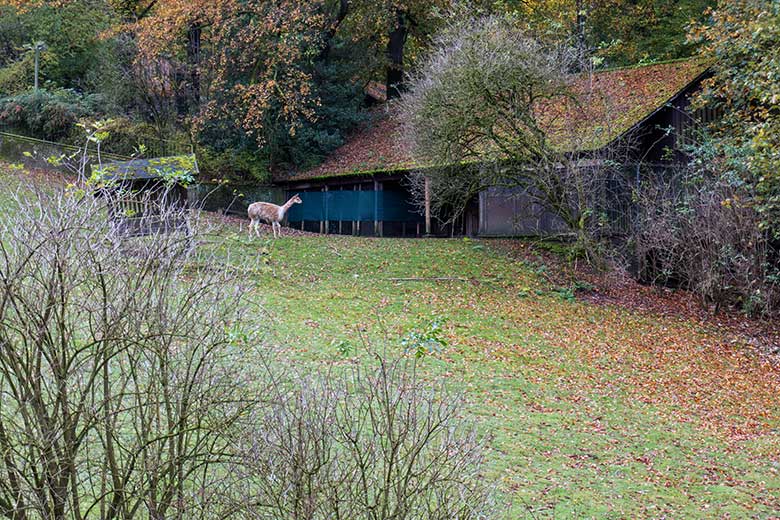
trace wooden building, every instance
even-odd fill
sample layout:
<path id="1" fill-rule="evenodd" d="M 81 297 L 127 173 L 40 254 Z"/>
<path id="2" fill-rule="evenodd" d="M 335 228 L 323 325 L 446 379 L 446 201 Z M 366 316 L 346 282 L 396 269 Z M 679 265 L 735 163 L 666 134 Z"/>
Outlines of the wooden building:
<path id="1" fill-rule="evenodd" d="M 685 160 L 684 146 L 689 139 L 695 120 L 712 117 L 711 113 L 694 114 L 689 110 L 690 98 L 708 75 L 708 63 L 692 59 L 603 71 L 580 79 L 574 85 L 577 101 L 543 108 L 538 118 L 553 147 L 563 152 L 580 151 L 584 157 L 613 147 L 630 145 L 631 153 L 624 155 L 628 172 L 643 166 L 664 167 Z M 275 182 L 290 194 L 299 193 L 305 203 L 292 208 L 287 218 L 290 226 L 314 232 L 382 236 L 414 236 L 449 233 L 454 230 L 440 227 L 425 212 L 411 203 L 407 180 L 410 172 L 424 170 L 426 165 L 416 162 L 400 137 L 400 126 L 390 118 L 385 116 L 356 134 L 320 165 L 309 170 L 276 176 Z M 530 200 L 517 191 L 494 188 L 483 191 L 469 206 L 463 218 L 456 225 L 455 234 L 487 236 L 510 236 L 553 233 L 561 228 L 553 215 L 534 209 Z"/>
<path id="2" fill-rule="evenodd" d="M 197 177 L 198 169 L 194 154 L 178 156 L 111 162 L 104 164 L 102 169 L 96 171 L 93 182 L 101 188 L 97 193 L 102 193 L 108 201 L 109 219 L 118 233 L 127 236 L 140 236 L 160 232 L 187 231 L 187 219 L 183 218 L 182 210 L 186 210 L 188 197 L 186 185 Z"/>

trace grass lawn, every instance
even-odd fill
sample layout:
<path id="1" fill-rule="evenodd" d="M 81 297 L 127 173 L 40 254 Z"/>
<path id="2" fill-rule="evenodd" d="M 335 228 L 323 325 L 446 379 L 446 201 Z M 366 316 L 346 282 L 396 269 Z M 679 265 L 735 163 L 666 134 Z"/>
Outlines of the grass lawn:
<path id="1" fill-rule="evenodd" d="M 226 260 L 240 265 L 242 258 L 264 258 L 260 268 L 247 273 L 252 300 L 258 304 L 257 325 L 290 362 L 313 368 L 340 363 L 364 351 L 363 341 L 402 353 L 401 340 L 412 331 L 425 331 L 434 320 L 441 323 L 449 345 L 420 359 L 426 376 L 464 394 L 470 414 L 491 439 L 490 468 L 511 506 L 510 518 L 772 518 L 780 508 L 780 370 L 756 354 L 738 336 L 725 334 L 698 319 L 597 304 L 551 285 L 543 275 L 546 265 L 513 259 L 491 241 L 422 239 L 379 239 L 333 236 L 288 236 L 281 239 L 251 238 L 227 222 L 220 230 Z"/>
<path id="2" fill-rule="evenodd" d="M 701 322 L 579 301 L 566 291 L 557 290 L 538 274 L 544 267 L 510 259 L 488 241 L 375 239 L 370 238 L 299 236 L 277 240 L 253 239 L 226 229 L 231 255 L 264 255 L 266 269 L 255 276 L 254 296 L 267 312 L 268 340 L 285 346 L 291 363 L 337 363 L 361 348 L 361 338 L 402 352 L 401 339 L 411 331 L 424 331 L 431 321 L 442 321 L 449 346 L 424 357 L 422 364 L 431 378 L 443 378 L 450 387 L 464 392 L 471 413 L 492 437 L 491 466 L 512 503 L 512 518 L 750 517 L 767 518 L 780 511 L 780 373 L 734 338 L 724 339 Z M 441 278 L 462 280 L 391 280 L 395 278 Z"/>

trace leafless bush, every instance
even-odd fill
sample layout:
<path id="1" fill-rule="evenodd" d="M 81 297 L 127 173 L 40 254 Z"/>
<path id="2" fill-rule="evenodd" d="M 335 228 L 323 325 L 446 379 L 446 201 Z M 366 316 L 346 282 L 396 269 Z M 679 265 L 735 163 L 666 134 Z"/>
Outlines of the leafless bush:
<path id="1" fill-rule="evenodd" d="M 491 491 L 483 474 L 482 440 L 469 424 L 460 419 L 461 407 L 459 400 L 441 389 L 427 386 L 415 371 L 413 361 L 386 362 L 380 357 L 375 367 L 357 365 L 340 374 L 327 377 L 297 377 L 278 383 L 271 395 L 269 406 L 260 409 L 253 423 L 252 435 L 245 435 L 243 464 L 235 471 L 243 471 L 245 480 L 244 501 L 235 506 L 248 518 L 277 519 L 301 518 L 310 519 L 341 518 L 396 519 L 479 519 L 496 517 Z"/>
<path id="2" fill-rule="evenodd" d="M 554 215 L 560 224 L 557 228 L 559 235 L 572 240 L 574 254 L 585 258 L 592 265 L 601 265 L 610 257 L 613 262 L 617 259 L 609 241 L 613 238 L 624 235 L 629 231 L 630 195 L 631 191 L 627 171 L 620 157 L 627 157 L 627 143 L 617 143 L 610 147 L 584 155 L 574 152 L 567 152 L 537 163 L 531 168 L 512 169 L 505 174 L 505 186 L 514 187 L 518 194 L 533 202 L 540 210 Z"/>
<path id="3" fill-rule="evenodd" d="M 158 234 L 131 240 L 117 236 L 107 216 L 112 196 L 94 197 L 81 188 L 40 190 L 27 185 L 13 196 L 15 203 L 0 219 L 0 451 L 0 514 L 12 519 L 117 518 L 191 518 L 208 509 L 211 488 L 221 480 L 215 469 L 231 451 L 229 432 L 251 403 L 248 380 L 240 360 L 251 353 L 238 351 L 242 319 L 241 290 L 222 269 L 192 267 L 209 265 L 208 258 L 195 261 L 191 238 L 177 233 Z"/>
<path id="4" fill-rule="evenodd" d="M 491 16 L 454 21 L 436 36 L 431 52 L 408 79 L 409 89 L 399 106 L 409 143 L 422 160 L 435 166 L 447 166 L 464 162 L 507 159 L 520 163 L 534 160 L 548 152 L 545 135 L 534 112 L 537 103 L 568 96 L 570 78 L 569 70 L 574 55 L 566 47 L 546 45 L 529 35 L 505 18 Z"/>
<path id="5" fill-rule="evenodd" d="M 636 245 L 640 266 L 640 275 L 648 281 L 679 285 L 700 295 L 705 303 L 714 304 L 716 310 L 723 305 L 735 304 L 752 314 L 770 314 L 780 307 L 780 269 L 777 264 L 777 256 L 765 231 L 761 230 L 760 217 L 740 188 L 713 174 L 684 169 L 671 176 L 668 171 L 663 175 L 648 176 L 644 181 L 638 198 L 639 214 L 636 236 Z"/>

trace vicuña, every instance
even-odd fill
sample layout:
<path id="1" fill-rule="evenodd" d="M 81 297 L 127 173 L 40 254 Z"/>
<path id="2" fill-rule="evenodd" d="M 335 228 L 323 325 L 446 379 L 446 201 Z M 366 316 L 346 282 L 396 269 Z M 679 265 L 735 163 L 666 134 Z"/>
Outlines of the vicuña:
<path id="1" fill-rule="evenodd" d="M 251 236 L 252 229 L 254 228 L 256 235 L 260 236 L 259 228 L 261 219 L 271 224 L 273 232 L 274 238 L 281 236 L 281 226 L 280 224 L 289 208 L 294 204 L 299 204 L 303 202 L 297 193 L 282 206 L 264 202 L 255 202 L 248 206 L 248 216 L 250 220 L 249 232 Z"/>

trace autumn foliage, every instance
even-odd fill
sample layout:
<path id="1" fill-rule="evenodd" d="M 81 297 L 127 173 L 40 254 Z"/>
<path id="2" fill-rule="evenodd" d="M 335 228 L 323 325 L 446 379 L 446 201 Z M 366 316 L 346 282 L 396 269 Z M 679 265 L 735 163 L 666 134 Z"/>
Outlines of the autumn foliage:
<path id="1" fill-rule="evenodd" d="M 739 174 L 749 190 L 755 208 L 761 215 L 762 227 L 780 242 L 780 147 L 780 84 L 777 79 L 780 72 L 777 50 L 780 46 L 780 7 L 777 3 L 758 0 L 721 1 L 711 12 L 711 23 L 696 27 L 691 36 L 705 43 L 704 52 L 716 59 L 713 76 L 707 83 L 699 103 L 719 107 L 725 116 L 713 130 L 718 153 L 726 160 L 725 167 Z"/>

